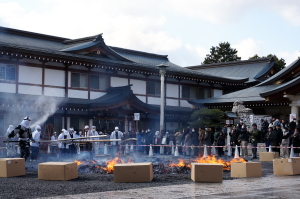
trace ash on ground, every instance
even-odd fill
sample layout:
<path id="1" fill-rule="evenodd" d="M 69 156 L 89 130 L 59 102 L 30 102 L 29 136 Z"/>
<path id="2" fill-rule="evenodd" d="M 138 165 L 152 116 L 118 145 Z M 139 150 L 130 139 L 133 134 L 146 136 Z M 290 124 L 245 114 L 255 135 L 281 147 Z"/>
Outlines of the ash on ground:
<path id="1" fill-rule="evenodd" d="M 172 173 L 154 174 L 153 182 L 147 183 L 114 183 L 114 178 L 113 174 L 101 173 L 88 170 L 79 170 L 79 177 L 76 179 L 68 181 L 50 181 L 38 180 L 37 166 L 38 162 L 29 162 L 27 164 L 26 175 L 20 177 L 0 178 L 1 187 L 0 188 L 0 198 L 27 198 L 48 197 L 52 197 L 64 195 L 68 195 L 88 193 L 133 189 L 137 189 L 147 187 L 153 187 L 180 184 L 195 183 L 191 180 L 190 172 L 176 172 Z M 273 166 L 272 162 L 262 162 L 263 176 L 273 175 Z M 223 180 L 233 180 L 235 179 L 230 177 L 230 171 L 224 170 L 223 176 Z M 155 167 L 155 162 L 161 162 L 164 160 L 155 158 L 151 160 Z M 149 159 L 145 159 L 145 162 L 149 162 Z M 175 159 L 171 161 L 175 162 Z"/>

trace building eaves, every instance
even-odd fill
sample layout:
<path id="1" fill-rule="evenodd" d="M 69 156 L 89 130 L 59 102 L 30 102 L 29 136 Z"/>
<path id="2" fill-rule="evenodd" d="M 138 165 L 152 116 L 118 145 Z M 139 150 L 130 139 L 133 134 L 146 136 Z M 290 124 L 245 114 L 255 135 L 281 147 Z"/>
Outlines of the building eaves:
<path id="1" fill-rule="evenodd" d="M 42 48 L 32 48 L 31 46 L 21 45 L 8 44 L 0 41 L 0 49 L 15 50 L 19 50 L 23 53 L 40 53 L 45 56 L 49 57 L 50 56 L 58 56 L 64 59 L 74 59 L 78 61 L 82 61 L 91 62 L 104 65 L 107 64 L 109 65 L 114 64 L 118 64 L 121 68 L 121 66 L 126 67 L 131 67 L 136 70 L 139 69 L 150 70 L 154 72 L 158 72 L 158 68 L 156 65 L 136 63 L 121 61 L 106 58 L 94 57 L 83 55 L 71 53 L 61 52 L 57 50 L 46 49 Z M 176 75 L 189 75 L 189 77 L 200 78 L 216 81 L 221 81 L 233 83 L 243 83 L 249 79 L 247 78 L 226 78 L 209 75 L 195 71 L 190 70 L 176 65 L 172 65 L 168 60 L 166 64 L 166 65 L 170 64 L 170 67 L 167 68 L 167 72 Z M 158 63 L 161 64 L 162 62 Z"/>
<path id="2" fill-rule="evenodd" d="M 275 88 L 263 93 L 260 93 L 261 98 L 262 97 L 265 97 L 275 94 L 279 92 L 282 92 L 289 88 L 293 87 L 294 86 L 298 86 L 300 83 L 300 76 L 298 76 L 298 77 L 292 80 L 282 84 L 279 84 L 278 87 Z"/>
<path id="3" fill-rule="evenodd" d="M 300 58 L 297 59 L 288 66 L 281 70 L 277 73 L 275 74 L 271 77 L 257 85 L 258 86 L 260 86 L 272 84 L 280 80 L 287 74 L 292 72 L 295 68 L 299 66 L 300 62 Z"/>
<path id="4" fill-rule="evenodd" d="M 260 87 L 256 86 L 245 89 L 231 93 L 216 97 L 212 98 L 197 100 L 188 100 L 189 103 L 195 105 L 211 104 L 222 103 L 232 103 L 238 100 L 245 102 L 254 102 L 265 101 L 265 99 L 259 95 L 261 94 L 259 93 L 263 93 L 275 88 L 279 86 L 280 85 L 265 85 L 267 86 L 262 86 Z"/>

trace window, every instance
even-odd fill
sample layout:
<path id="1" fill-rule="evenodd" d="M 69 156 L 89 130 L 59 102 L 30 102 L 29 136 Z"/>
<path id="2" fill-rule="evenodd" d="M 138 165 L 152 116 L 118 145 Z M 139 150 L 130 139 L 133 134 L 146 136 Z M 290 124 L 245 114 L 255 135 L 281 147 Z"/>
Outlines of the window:
<path id="1" fill-rule="evenodd" d="M 54 131 L 55 133 L 56 131 L 58 136 L 60 134 L 63 127 L 62 126 L 62 117 L 54 117 L 53 121 Z M 65 126 L 64 128 L 66 128 Z"/>
<path id="2" fill-rule="evenodd" d="M 183 84 L 182 89 L 182 98 L 195 99 L 197 98 L 197 87 L 188 86 L 184 86 Z"/>
<path id="3" fill-rule="evenodd" d="M 211 98 L 211 89 L 209 88 L 199 88 L 199 98 L 202 99 Z"/>
<path id="4" fill-rule="evenodd" d="M 160 95 L 161 91 L 161 86 L 160 82 L 148 82 L 147 87 L 147 93 L 150 95 Z"/>
<path id="5" fill-rule="evenodd" d="M 0 64 L 0 79 L 5 80 L 15 81 L 16 79 L 16 67 L 17 66 L 13 65 Z"/>
<path id="6" fill-rule="evenodd" d="M 71 76 L 71 87 L 80 88 L 87 88 L 87 74 L 77 73 L 72 73 Z"/>
<path id="7" fill-rule="evenodd" d="M 109 77 L 106 76 L 92 75 L 90 77 L 90 87 L 91 89 L 102 90 L 106 90 L 109 86 Z"/>

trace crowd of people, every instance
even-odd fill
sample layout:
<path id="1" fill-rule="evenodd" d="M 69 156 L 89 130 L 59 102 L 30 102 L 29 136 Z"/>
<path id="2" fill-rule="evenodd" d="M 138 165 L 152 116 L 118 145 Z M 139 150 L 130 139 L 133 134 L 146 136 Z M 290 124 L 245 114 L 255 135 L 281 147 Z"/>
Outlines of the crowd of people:
<path id="1" fill-rule="evenodd" d="M 239 154 L 244 157 L 248 157 L 248 144 L 250 143 L 252 147 L 252 159 L 257 159 L 257 142 L 264 141 L 267 147 L 272 146 L 272 151 L 280 153 L 280 146 L 283 146 L 282 153 L 282 157 L 288 157 L 290 152 L 290 148 L 283 148 L 292 146 L 296 147 L 300 147 L 300 139 L 299 134 L 300 130 L 300 126 L 296 119 L 289 123 L 283 120 L 273 118 L 271 121 L 263 120 L 261 126 L 261 131 L 257 129 L 257 125 L 254 123 L 251 128 L 245 125 L 242 120 L 236 125 L 231 126 L 231 128 L 224 124 L 222 128 L 217 127 L 215 128 L 208 126 L 197 128 L 188 127 L 177 131 L 153 131 L 149 128 L 145 130 L 122 133 L 117 126 L 114 131 L 110 133 L 106 131 L 97 131 L 95 125 L 90 128 L 87 124 L 82 131 L 75 131 L 72 127 L 67 130 L 63 128 L 60 133 L 53 132 L 51 136 L 51 141 L 49 144 L 48 153 L 59 155 L 60 158 L 64 158 L 75 157 L 82 152 L 87 152 L 91 159 L 94 155 L 109 154 L 115 154 L 120 151 L 125 153 L 129 144 L 134 146 L 139 155 L 148 155 L 151 147 L 154 155 L 172 155 L 172 147 L 177 147 L 179 155 L 196 156 L 202 156 L 204 153 L 204 147 L 206 144 L 207 154 L 215 154 L 218 156 L 223 156 L 225 147 L 229 142 L 232 147 L 232 157 L 235 153 L 235 146 L 238 146 Z M 21 156 L 26 159 L 30 156 L 31 161 L 37 160 L 41 144 L 43 142 L 41 128 L 38 124 L 32 134 L 30 124 L 31 120 L 28 116 L 15 128 L 12 124 L 7 128 L 7 157 L 14 157 L 17 152 L 15 143 L 18 142 Z M 299 155 L 300 149 L 294 149 L 295 154 Z M 77 138 L 82 141 L 76 142 Z M 269 147 L 265 149 L 269 152 Z M 132 138 L 136 138 L 136 142 Z"/>

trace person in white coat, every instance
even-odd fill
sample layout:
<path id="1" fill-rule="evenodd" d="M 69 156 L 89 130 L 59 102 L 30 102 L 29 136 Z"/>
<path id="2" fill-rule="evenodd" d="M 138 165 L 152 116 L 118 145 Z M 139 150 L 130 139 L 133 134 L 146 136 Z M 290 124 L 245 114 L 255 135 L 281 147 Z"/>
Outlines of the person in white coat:
<path id="1" fill-rule="evenodd" d="M 63 158 L 67 158 L 67 156 L 69 153 L 69 142 L 67 141 L 63 141 L 59 143 L 60 153 L 61 156 L 59 157 Z M 69 139 L 71 138 L 69 132 L 64 129 L 62 129 L 61 133 L 58 137 L 58 140 L 65 139 Z"/>
<path id="2" fill-rule="evenodd" d="M 50 147 L 51 145 L 51 152 L 54 157 L 56 155 L 59 156 L 58 154 L 59 150 L 58 149 L 58 145 L 59 143 L 54 140 L 57 140 L 58 138 L 56 131 L 55 133 L 54 131 L 51 137 L 51 141 L 52 141 L 54 142 L 51 142 Z"/>
<path id="3" fill-rule="evenodd" d="M 70 157 L 73 158 L 74 158 L 75 154 L 76 156 L 77 150 L 74 142 L 71 142 L 69 145 Z M 71 138 L 76 138 L 73 127 L 69 128 L 70 139 Z"/>
<path id="4" fill-rule="evenodd" d="M 123 134 L 121 131 L 120 132 L 118 127 L 115 127 L 115 131 L 112 132 L 110 136 L 110 139 L 121 139 L 123 138 Z M 119 150 L 120 149 L 121 141 L 112 141 L 112 155 L 116 154 Z"/>
<path id="5" fill-rule="evenodd" d="M 31 161 L 35 161 L 37 160 L 38 152 L 39 154 L 40 142 L 41 132 L 41 128 L 38 124 L 36 127 L 35 125 L 35 130 L 32 134 L 32 138 L 36 141 L 35 142 L 31 142 Z"/>
<path id="6" fill-rule="evenodd" d="M 97 156 L 99 153 L 99 142 L 94 142 L 92 143 L 94 152 Z M 99 136 L 99 135 L 97 131 L 96 130 L 96 126 L 92 126 L 92 128 L 91 132 L 92 136 Z M 99 137 L 97 138 L 93 138 L 90 140 L 99 140 Z"/>
<path id="7" fill-rule="evenodd" d="M 11 158 L 15 156 L 17 152 L 16 151 L 15 143 L 13 142 L 9 142 L 6 144 L 7 156 L 7 157 Z M 13 125 L 9 125 L 9 126 L 7 130 L 6 136 L 7 138 L 9 134 L 13 131 L 15 127 Z M 14 137 L 9 139 L 9 141 L 16 141 L 16 136 Z"/>

